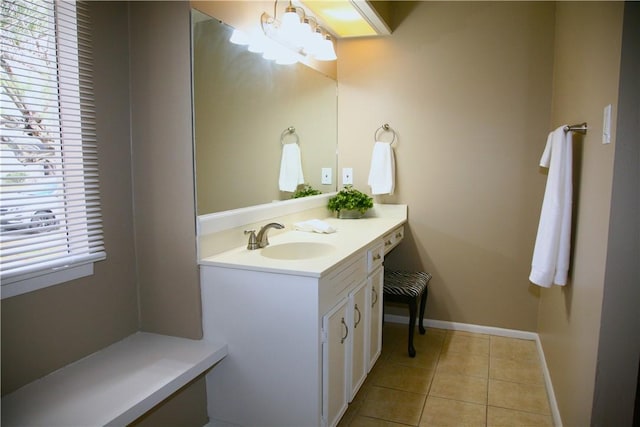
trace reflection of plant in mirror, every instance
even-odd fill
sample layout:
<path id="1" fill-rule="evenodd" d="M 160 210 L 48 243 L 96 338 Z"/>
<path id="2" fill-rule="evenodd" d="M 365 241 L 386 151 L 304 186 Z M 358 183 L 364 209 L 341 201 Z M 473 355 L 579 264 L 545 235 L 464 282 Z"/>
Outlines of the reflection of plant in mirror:
<path id="1" fill-rule="evenodd" d="M 292 198 L 300 198 L 309 196 L 318 195 L 322 194 L 323 193 L 319 190 L 315 189 L 308 184 L 305 184 L 300 188 L 293 194 Z"/>
<path id="2" fill-rule="evenodd" d="M 344 188 L 328 201 L 328 209 L 335 212 L 339 212 L 342 210 L 356 210 L 363 214 L 369 209 L 373 207 L 373 199 L 369 196 L 357 190 L 350 185 L 346 185 Z"/>

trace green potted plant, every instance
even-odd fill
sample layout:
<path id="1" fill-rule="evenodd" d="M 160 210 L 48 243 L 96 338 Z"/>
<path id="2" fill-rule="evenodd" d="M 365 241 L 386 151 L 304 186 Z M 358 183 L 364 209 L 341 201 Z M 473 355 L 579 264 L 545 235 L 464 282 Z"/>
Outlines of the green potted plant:
<path id="1" fill-rule="evenodd" d="M 328 209 L 338 213 L 338 218 L 361 218 L 367 210 L 373 207 L 373 199 L 369 196 L 357 190 L 351 185 L 347 185 L 335 195 L 328 200 Z"/>
<path id="2" fill-rule="evenodd" d="M 303 186 L 296 190 L 297 191 L 293 194 L 292 198 L 300 198 L 310 196 L 323 194 L 320 190 L 315 189 L 308 184 L 304 184 Z"/>

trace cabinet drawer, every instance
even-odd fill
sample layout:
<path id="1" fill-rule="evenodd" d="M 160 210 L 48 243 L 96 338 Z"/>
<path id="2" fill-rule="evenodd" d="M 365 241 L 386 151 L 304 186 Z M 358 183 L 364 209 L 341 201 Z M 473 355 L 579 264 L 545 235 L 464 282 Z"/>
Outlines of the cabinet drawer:
<path id="1" fill-rule="evenodd" d="M 370 273 L 380 266 L 383 262 L 385 252 L 384 247 L 385 249 L 383 242 L 380 242 L 367 250 L 367 274 Z"/>
<path id="2" fill-rule="evenodd" d="M 388 233 L 383 237 L 384 245 L 384 253 L 386 254 L 392 249 L 399 244 L 404 237 L 404 226 L 401 226 Z"/>
<path id="3" fill-rule="evenodd" d="M 366 267 L 366 257 L 361 253 L 355 257 L 340 264 L 335 268 L 325 277 L 321 279 L 320 286 L 320 313 L 325 312 L 332 307 L 351 290 L 361 283 L 366 279 L 367 272 Z"/>

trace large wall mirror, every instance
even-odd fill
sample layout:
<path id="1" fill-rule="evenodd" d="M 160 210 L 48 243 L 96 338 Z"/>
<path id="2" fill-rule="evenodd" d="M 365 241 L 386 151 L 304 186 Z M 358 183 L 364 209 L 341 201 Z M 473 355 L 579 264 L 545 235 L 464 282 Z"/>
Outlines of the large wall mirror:
<path id="1" fill-rule="evenodd" d="M 234 28 L 194 9 L 192 19 L 193 91 L 197 214 L 202 215 L 290 199 L 294 193 L 280 191 L 279 182 L 283 144 L 298 143 L 305 183 L 324 193 L 336 191 L 337 147 L 337 85 L 335 80 L 302 64 L 280 65 L 229 41 Z M 332 168 L 331 184 L 322 184 L 322 168 Z M 294 126 L 296 135 L 291 135 L 285 130 Z"/>

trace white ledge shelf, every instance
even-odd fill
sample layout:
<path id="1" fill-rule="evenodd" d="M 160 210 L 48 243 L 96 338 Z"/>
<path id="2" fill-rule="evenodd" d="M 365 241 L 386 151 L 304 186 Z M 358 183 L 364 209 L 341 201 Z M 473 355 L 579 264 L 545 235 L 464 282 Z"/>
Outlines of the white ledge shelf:
<path id="1" fill-rule="evenodd" d="M 129 424 L 214 365 L 227 355 L 227 345 L 142 332 L 138 332 L 103 349 L 29 384 L 2 398 L 2 425 L 96 426 Z"/>

